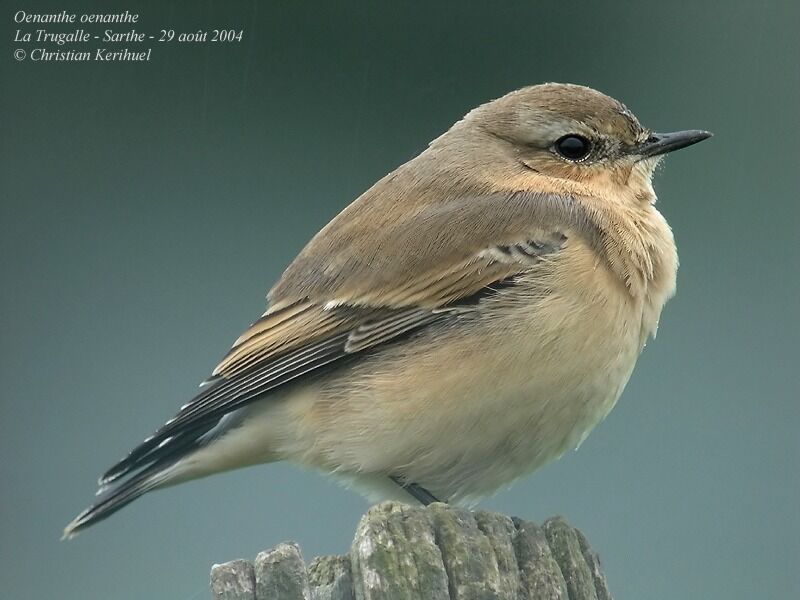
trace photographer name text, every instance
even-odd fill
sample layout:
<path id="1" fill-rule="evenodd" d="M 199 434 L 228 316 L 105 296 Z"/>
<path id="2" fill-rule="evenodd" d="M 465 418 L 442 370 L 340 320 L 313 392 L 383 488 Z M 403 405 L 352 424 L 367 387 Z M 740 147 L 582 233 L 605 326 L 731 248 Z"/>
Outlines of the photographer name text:
<path id="1" fill-rule="evenodd" d="M 140 22 L 140 15 L 126 11 L 118 13 L 89 13 L 77 14 L 64 11 L 56 13 L 31 13 L 21 10 L 14 13 L 14 23 L 24 26 L 15 29 L 13 42 L 18 46 L 13 57 L 18 61 L 28 60 L 35 62 L 149 62 L 153 55 L 153 49 L 155 45 L 176 43 L 189 45 L 210 43 L 223 44 L 238 44 L 244 39 L 244 30 L 234 28 L 200 29 L 186 31 L 174 28 L 155 29 L 148 31 Z M 105 45 L 127 44 L 122 48 Z M 64 31 L 66 25 L 70 30 Z M 79 46 L 68 48 L 63 46 Z M 69 27 L 78 24 L 76 28 Z"/>

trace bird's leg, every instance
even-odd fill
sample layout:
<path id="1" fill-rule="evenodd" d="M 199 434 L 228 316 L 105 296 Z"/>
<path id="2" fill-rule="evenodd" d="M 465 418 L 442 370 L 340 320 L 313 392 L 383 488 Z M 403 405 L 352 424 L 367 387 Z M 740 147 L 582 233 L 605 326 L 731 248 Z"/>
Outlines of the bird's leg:
<path id="1" fill-rule="evenodd" d="M 447 502 L 438 499 L 430 492 L 418 484 L 406 482 L 403 478 L 396 476 L 390 476 L 390 479 L 395 483 L 400 486 L 422 504 L 425 506 L 435 502 Z"/>

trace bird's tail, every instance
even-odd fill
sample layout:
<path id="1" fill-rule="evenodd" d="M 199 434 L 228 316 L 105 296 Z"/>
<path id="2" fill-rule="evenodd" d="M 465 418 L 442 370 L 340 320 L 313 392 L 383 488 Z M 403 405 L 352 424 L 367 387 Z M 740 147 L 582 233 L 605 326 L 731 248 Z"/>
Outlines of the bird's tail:
<path id="1" fill-rule="evenodd" d="M 100 490 L 97 502 L 96 502 L 73 519 L 64 529 L 62 540 L 72 538 L 86 528 L 108 517 L 142 495 L 160 486 L 170 478 L 171 467 L 176 462 L 171 460 L 169 464 L 157 463 L 152 464 L 135 475 L 109 490 Z"/>

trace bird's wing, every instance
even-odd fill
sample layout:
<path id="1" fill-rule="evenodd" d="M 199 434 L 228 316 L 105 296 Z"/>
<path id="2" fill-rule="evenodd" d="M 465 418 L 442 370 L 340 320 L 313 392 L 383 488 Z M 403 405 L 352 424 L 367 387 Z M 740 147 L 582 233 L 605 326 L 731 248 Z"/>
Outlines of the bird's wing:
<path id="1" fill-rule="evenodd" d="M 568 235 L 578 235 L 603 256 L 599 233 L 575 199 L 559 195 L 513 192 L 470 197 L 458 197 L 425 205 L 411 211 L 395 210 L 377 220 L 371 205 L 354 203 L 310 241 L 269 293 L 270 309 L 238 338 L 214 371 L 216 377 L 230 379 L 281 356 L 290 356 L 347 333 L 346 353 L 361 351 L 428 323 L 435 316 L 463 304 L 492 285 L 511 278 L 560 248 Z"/>
<path id="2" fill-rule="evenodd" d="M 289 382 L 320 371 L 324 367 L 457 314 L 501 282 L 505 282 L 559 250 L 572 233 L 588 236 L 578 217 L 561 198 L 526 195 L 464 199 L 420 210 L 401 227 L 374 228 L 363 222 L 361 231 L 368 239 L 342 241 L 342 230 L 329 227 L 316 236 L 288 269 L 271 292 L 272 307 L 240 336 L 215 370 L 213 382 L 182 408 L 175 416 L 104 475 L 100 482 L 105 484 L 169 456 L 182 454 L 228 413 Z M 454 228 L 471 228 L 455 236 Z M 409 235 L 409 226 L 417 235 Z"/>
<path id="3" fill-rule="evenodd" d="M 475 291 L 483 280 L 482 276 L 453 284 L 452 291 L 444 283 L 467 272 L 476 256 L 494 246 L 508 245 L 524 240 L 537 240 L 549 244 L 553 236 L 571 232 L 579 235 L 601 256 L 605 255 L 600 232 L 593 216 L 575 199 L 565 195 L 513 191 L 466 197 L 458 196 L 409 208 L 383 203 L 373 205 L 356 202 L 346 209 L 310 241 L 271 290 L 268 296 L 273 307 L 282 307 L 302 299 L 320 303 L 390 306 L 416 305 L 431 308 Z M 475 263 L 477 273 L 482 273 L 480 264 Z"/>

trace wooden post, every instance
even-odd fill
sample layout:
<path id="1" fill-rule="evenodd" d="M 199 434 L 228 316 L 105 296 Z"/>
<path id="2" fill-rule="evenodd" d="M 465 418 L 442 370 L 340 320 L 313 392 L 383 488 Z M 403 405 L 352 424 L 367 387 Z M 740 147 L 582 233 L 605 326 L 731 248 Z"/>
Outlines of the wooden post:
<path id="1" fill-rule="evenodd" d="M 298 547 L 290 542 L 259 554 L 254 561 L 239 560 L 212 566 L 211 588 L 213 600 L 612 600 L 599 561 L 582 534 L 560 517 L 551 518 L 541 526 L 499 514 L 483 511 L 472 511 L 437 503 L 425 508 L 387 502 L 372 507 L 360 520 L 349 554 L 315 558 L 307 567 Z"/>

